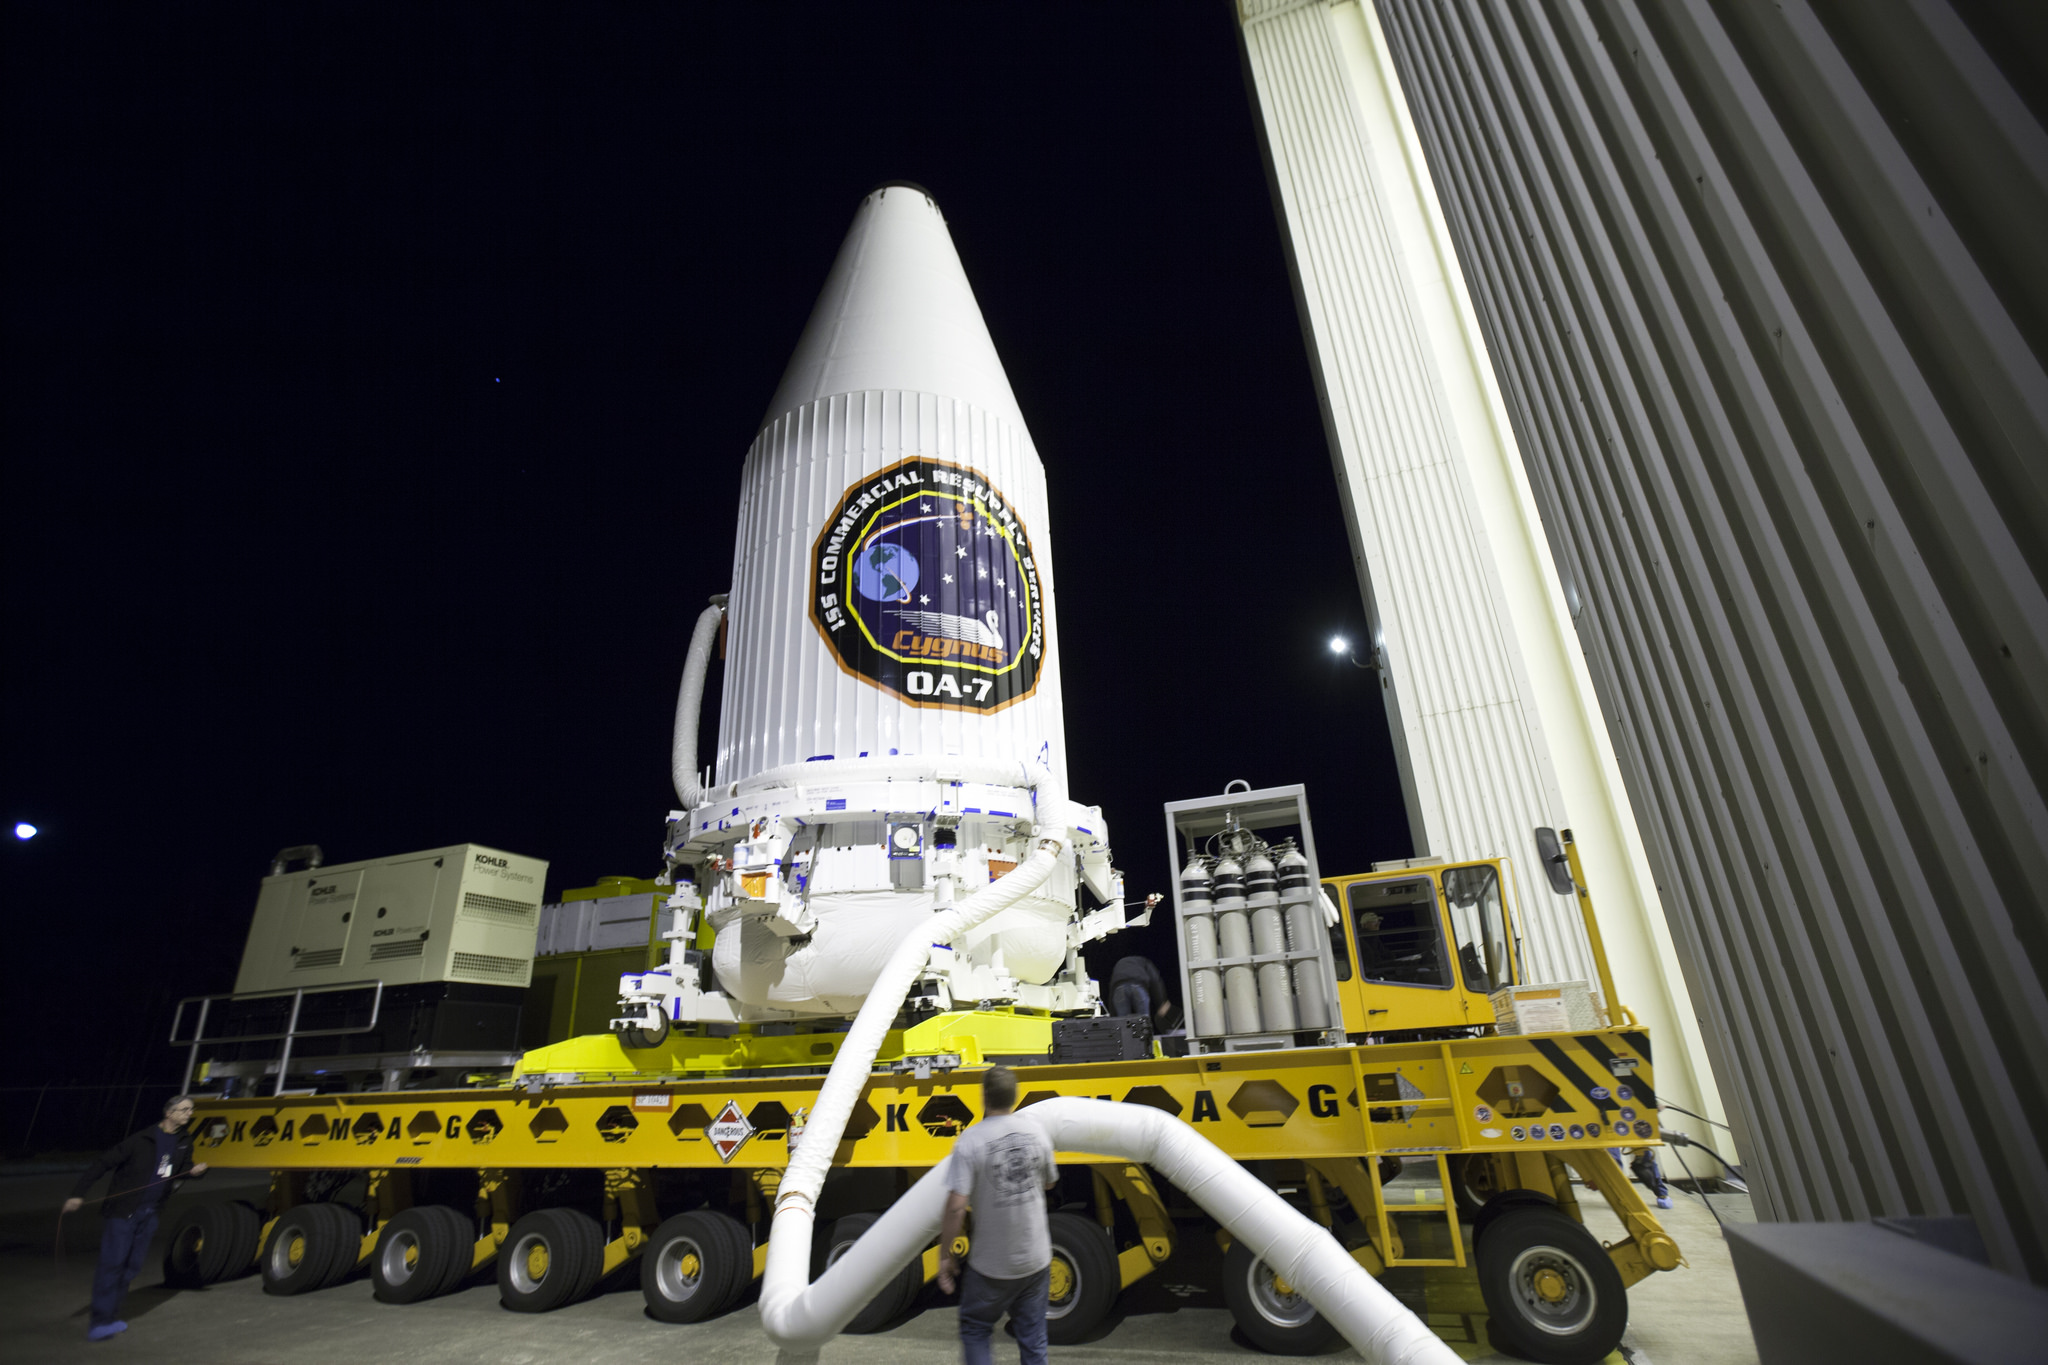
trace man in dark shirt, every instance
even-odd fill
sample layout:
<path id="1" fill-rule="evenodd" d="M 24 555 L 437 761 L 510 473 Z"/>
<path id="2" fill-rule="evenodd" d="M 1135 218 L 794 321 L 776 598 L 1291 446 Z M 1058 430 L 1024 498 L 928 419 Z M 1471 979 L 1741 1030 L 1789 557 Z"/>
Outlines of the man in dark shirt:
<path id="1" fill-rule="evenodd" d="M 94 1286 L 88 1339 L 101 1342 L 127 1329 L 117 1315 L 130 1283 L 140 1273 L 157 1226 L 159 1208 L 177 1180 L 204 1173 L 205 1163 L 191 1164 L 192 1137 L 182 1131 L 195 1112 L 192 1098 L 180 1095 L 166 1102 L 162 1121 L 135 1134 L 100 1155 L 84 1173 L 63 1205 L 65 1214 L 79 1211 L 90 1188 L 103 1174 L 113 1173 L 108 1194 L 102 1199 L 103 1233 Z"/>
<path id="2" fill-rule="evenodd" d="M 1179 1014 L 1158 967 L 1148 957 L 1133 955 L 1119 959 L 1112 970 L 1110 982 L 1110 1014 L 1118 1016 L 1143 1016 L 1151 1020 L 1155 1035 L 1165 1033 L 1177 1026 Z"/>

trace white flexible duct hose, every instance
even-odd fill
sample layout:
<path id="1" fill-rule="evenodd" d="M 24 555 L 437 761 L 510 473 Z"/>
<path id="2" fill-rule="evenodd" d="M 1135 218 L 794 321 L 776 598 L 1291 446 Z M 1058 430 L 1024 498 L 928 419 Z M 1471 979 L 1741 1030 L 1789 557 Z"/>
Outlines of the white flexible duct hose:
<path id="1" fill-rule="evenodd" d="M 1151 1166 L 1251 1248 L 1265 1264 L 1309 1299 L 1365 1360 L 1381 1365 L 1457 1365 L 1459 1356 L 1361 1266 L 1329 1235 L 1188 1125 L 1154 1108 L 1079 1098 L 1059 1098 L 1034 1104 L 1020 1116 L 1040 1125 L 1056 1150 L 1110 1156 Z M 764 1325 L 781 1348 L 780 1365 L 808 1360 L 940 1230 L 948 1189 L 943 1161 L 926 1174 L 870 1227 L 857 1244 L 861 1254 L 842 1256 L 806 1291 L 784 1292 L 770 1320 L 770 1281 L 764 1277 L 761 1299 Z M 776 1242 L 771 1240 L 767 1276 L 776 1274 Z M 781 1237 L 783 1217 L 779 1209 L 773 1237 Z"/>
<path id="2" fill-rule="evenodd" d="M 1064 851 L 1067 829 L 1040 827 L 1040 848 L 1013 872 L 905 936 L 866 998 L 828 1074 L 779 1190 L 760 1296 L 761 1320 L 782 1365 L 807 1363 L 939 1229 L 946 1195 L 943 1161 L 891 1206 L 861 1239 L 862 1256 L 845 1255 L 814 1284 L 808 1282 L 816 1202 L 853 1106 L 868 1082 L 874 1058 L 898 1008 L 928 961 L 929 951 L 1038 889 Z M 1023 1115 L 1044 1126 L 1056 1150 L 1098 1153 L 1152 1165 L 1302 1292 L 1366 1359 L 1378 1365 L 1454 1365 L 1459 1358 L 1322 1230 L 1186 1124 L 1149 1107 L 1065 1098 L 1035 1104 Z"/>
<path id="3" fill-rule="evenodd" d="M 718 629 L 724 614 L 725 597 L 721 594 L 700 614 L 693 631 L 680 686 L 672 742 L 672 780 L 684 812 L 692 810 L 704 800 L 705 792 L 698 778 L 697 740 L 700 723 L 703 686 Z"/>
<path id="4" fill-rule="evenodd" d="M 1457 1365 L 1460 1357 L 1346 1252 L 1326 1230 L 1287 1204 L 1280 1196 L 1192 1128 L 1171 1115 L 1151 1107 L 1077 1098 L 1056 1098 L 1032 1105 L 1020 1115 L 1042 1126 L 1056 1151 L 1091 1153 L 1117 1157 L 1152 1167 L 1254 1251 L 1260 1260 L 1307 1298 L 1365 1359 L 1377 1365 Z"/>
<path id="5" fill-rule="evenodd" d="M 874 1277 L 881 1258 L 844 1258 L 845 1272 L 808 1284 L 815 1205 L 853 1107 L 869 1081 L 875 1056 L 907 994 L 928 962 L 930 950 L 1008 908 L 1042 886 L 1065 851 L 1070 832 L 1064 823 L 1039 825 L 1037 851 L 1007 875 L 906 933 L 875 981 L 848 1032 L 813 1105 L 801 1144 L 785 1170 L 778 1195 L 759 1301 L 762 1324 L 786 1363 L 815 1359 L 817 1348 L 839 1331 L 875 1292 L 937 1229 L 945 1185 L 933 1179 L 944 1163 L 921 1182 L 922 1200 L 903 1199 L 873 1227 L 901 1236 L 937 1192 L 938 1202 L 928 1227 L 917 1224 L 919 1241 L 888 1262 L 886 1273 Z"/>

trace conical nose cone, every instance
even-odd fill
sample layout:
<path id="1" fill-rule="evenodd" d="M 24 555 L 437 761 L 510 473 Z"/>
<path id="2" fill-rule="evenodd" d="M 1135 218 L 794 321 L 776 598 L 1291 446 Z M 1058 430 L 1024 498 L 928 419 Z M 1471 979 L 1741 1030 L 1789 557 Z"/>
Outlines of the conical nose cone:
<path id="1" fill-rule="evenodd" d="M 819 398 L 865 390 L 917 391 L 965 401 L 996 412 L 1022 427 L 1021 414 L 943 219 L 931 197 L 915 186 L 891 185 L 872 192 L 862 201 L 799 343 L 765 415 L 763 425 Z"/>

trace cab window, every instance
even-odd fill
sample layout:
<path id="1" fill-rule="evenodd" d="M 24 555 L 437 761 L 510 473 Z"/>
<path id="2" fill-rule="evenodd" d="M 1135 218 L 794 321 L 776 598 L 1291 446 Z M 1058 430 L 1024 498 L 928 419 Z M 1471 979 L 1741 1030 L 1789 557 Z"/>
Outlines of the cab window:
<path id="1" fill-rule="evenodd" d="M 1448 869 L 1443 875 L 1443 884 L 1456 940 L 1460 973 L 1467 989 L 1487 994 L 1511 983 L 1510 953 L 1499 879 L 1495 868 L 1489 864 Z"/>
<path id="2" fill-rule="evenodd" d="M 1428 877 L 1401 881 L 1354 883 L 1348 890 L 1361 978 L 1384 983 L 1441 988 L 1450 986 L 1434 889 Z"/>

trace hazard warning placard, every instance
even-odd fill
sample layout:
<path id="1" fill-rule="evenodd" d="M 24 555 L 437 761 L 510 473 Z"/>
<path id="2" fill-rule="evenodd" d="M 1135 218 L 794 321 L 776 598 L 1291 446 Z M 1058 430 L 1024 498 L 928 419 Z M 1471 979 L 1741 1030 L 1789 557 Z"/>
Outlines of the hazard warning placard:
<path id="1" fill-rule="evenodd" d="M 733 1155 L 755 1131 L 734 1102 L 729 1100 L 716 1117 L 704 1130 L 707 1139 L 719 1154 L 722 1162 L 729 1162 Z"/>

